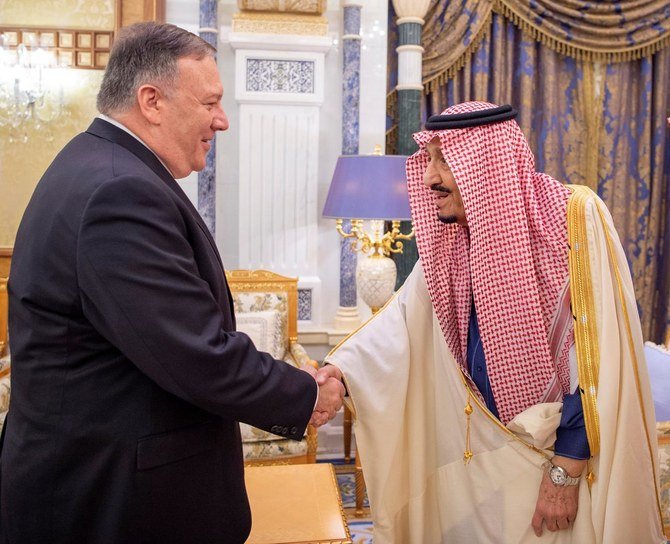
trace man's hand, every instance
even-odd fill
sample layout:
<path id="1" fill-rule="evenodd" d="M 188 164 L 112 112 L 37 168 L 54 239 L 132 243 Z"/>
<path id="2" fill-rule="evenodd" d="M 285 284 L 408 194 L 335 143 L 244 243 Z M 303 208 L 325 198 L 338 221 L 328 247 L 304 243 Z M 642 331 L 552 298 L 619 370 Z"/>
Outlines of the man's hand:
<path id="1" fill-rule="evenodd" d="M 335 365 L 327 364 L 320 368 L 316 374 L 317 383 L 320 385 L 324 384 L 329 378 L 333 378 L 341 382 L 343 377 L 342 372 Z"/>
<path id="2" fill-rule="evenodd" d="M 302 368 L 315 378 L 319 387 L 319 394 L 317 404 L 310 420 L 310 424 L 316 427 L 321 426 L 333 418 L 342 405 L 345 392 L 344 386 L 340 380 L 323 374 L 319 376 L 314 368 L 307 365 Z M 323 370 L 322 368 L 319 373 Z"/>
<path id="3" fill-rule="evenodd" d="M 540 486 L 536 507 L 532 520 L 532 526 L 536 535 L 541 537 L 543 522 L 550 532 L 566 529 L 571 525 L 577 515 L 578 504 L 579 485 L 565 486 L 556 486 L 551 480 L 547 471 L 545 470 Z M 576 477 L 581 475 L 586 464 L 586 460 L 577 460 L 559 456 L 555 456 L 552 460 L 552 464 L 564 468 L 570 476 Z"/>

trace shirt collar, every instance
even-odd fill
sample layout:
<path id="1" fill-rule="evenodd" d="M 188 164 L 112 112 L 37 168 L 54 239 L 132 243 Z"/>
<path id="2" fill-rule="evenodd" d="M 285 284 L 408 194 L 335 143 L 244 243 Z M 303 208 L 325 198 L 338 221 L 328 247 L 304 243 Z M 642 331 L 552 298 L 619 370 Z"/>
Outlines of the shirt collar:
<path id="1" fill-rule="evenodd" d="M 137 140 L 153 153 L 170 174 L 174 176 L 171 171 L 159 156 L 138 136 L 128 128 L 119 121 L 108 116 L 104 114 L 98 114 L 97 117 L 111 124 L 124 131 L 133 137 Z"/>

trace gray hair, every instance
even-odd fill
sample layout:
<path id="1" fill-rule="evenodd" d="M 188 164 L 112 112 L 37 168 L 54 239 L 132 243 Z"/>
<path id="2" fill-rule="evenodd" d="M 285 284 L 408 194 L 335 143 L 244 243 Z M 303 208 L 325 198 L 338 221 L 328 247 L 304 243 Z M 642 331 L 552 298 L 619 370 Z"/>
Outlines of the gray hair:
<path id="1" fill-rule="evenodd" d="M 129 110 L 135 104 L 137 88 L 145 84 L 161 85 L 165 93 L 175 85 L 178 72 L 177 62 L 180 58 L 193 57 L 199 60 L 207 56 L 215 57 L 216 49 L 198 36 L 174 25 L 151 22 L 135 23 L 123 29 L 113 45 L 97 98 L 97 108 L 101 113 L 108 115 Z"/>

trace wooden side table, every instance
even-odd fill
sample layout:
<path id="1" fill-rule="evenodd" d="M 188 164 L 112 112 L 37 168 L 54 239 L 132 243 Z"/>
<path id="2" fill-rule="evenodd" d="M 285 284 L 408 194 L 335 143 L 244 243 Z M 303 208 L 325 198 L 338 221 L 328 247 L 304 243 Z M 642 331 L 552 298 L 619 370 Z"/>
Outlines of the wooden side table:
<path id="1" fill-rule="evenodd" d="M 252 528 L 247 544 L 351 544 L 352 541 L 343 510 L 335 473 L 332 464 L 318 464 L 286 465 L 246 467 L 245 472 L 246 485 L 252 511 Z"/>

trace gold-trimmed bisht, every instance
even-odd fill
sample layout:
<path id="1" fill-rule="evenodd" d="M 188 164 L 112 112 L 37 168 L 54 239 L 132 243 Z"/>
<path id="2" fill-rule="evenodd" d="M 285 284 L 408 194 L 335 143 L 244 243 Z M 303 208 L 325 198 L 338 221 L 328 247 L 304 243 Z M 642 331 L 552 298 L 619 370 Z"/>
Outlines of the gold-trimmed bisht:
<path id="1" fill-rule="evenodd" d="M 580 391 L 582 401 L 587 438 L 591 456 L 595 456 L 599 453 L 600 445 L 599 418 L 597 407 L 598 381 L 600 358 L 595 304 L 594 299 L 586 222 L 586 203 L 595 196 L 592 190 L 585 186 L 571 185 L 567 211 L 569 254 L 570 290 L 571 304 L 574 321 L 574 333 Z M 586 478 L 590 485 L 595 479 L 591 471 Z"/>
<path id="2" fill-rule="evenodd" d="M 596 405 L 600 356 L 597 336 L 588 251 L 588 241 L 586 237 L 586 203 L 592 198 L 603 228 L 610 267 L 613 271 L 619 303 L 622 309 L 628 347 L 634 371 L 636 386 L 648 450 L 655 482 L 657 511 L 662 524 L 663 516 L 657 484 L 658 480 L 652 452 L 651 438 L 648 432 L 647 419 L 642 400 L 642 394 L 639 379 L 639 368 L 630 321 L 630 317 L 624 294 L 623 284 L 611 236 L 606 227 L 606 220 L 603 210 L 598 204 L 596 194 L 588 187 L 576 185 L 568 185 L 572 193 L 568 202 L 568 222 L 570 253 L 569 251 L 572 302 L 575 319 L 575 344 L 577 349 L 578 369 L 587 436 L 592 457 L 596 455 L 600 448 L 599 418 Z M 586 479 L 590 488 L 595 479 L 589 461 Z M 577 297 L 572 289 L 577 290 Z"/>
<path id="3" fill-rule="evenodd" d="M 663 513 L 660 501 L 660 495 L 658 487 L 659 481 L 654 462 L 652 445 L 648 430 L 649 428 L 643 402 L 642 394 L 639 376 L 639 364 L 637 359 L 633 334 L 630 323 L 629 313 L 624 294 L 622 277 L 617 262 L 612 239 L 609 232 L 605 229 L 605 234 L 608 256 L 611 266 L 614 271 L 616 284 L 625 324 L 627 341 L 634 372 L 636 388 L 638 395 L 638 400 L 644 428 L 648 453 L 651 459 L 651 464 L 654 480 L 657 509 L 661 524 L 663 527 Z M 597 205 L 597 209 L 601 222 L 605 225 L 605 217 L 601 208 Z"/>

